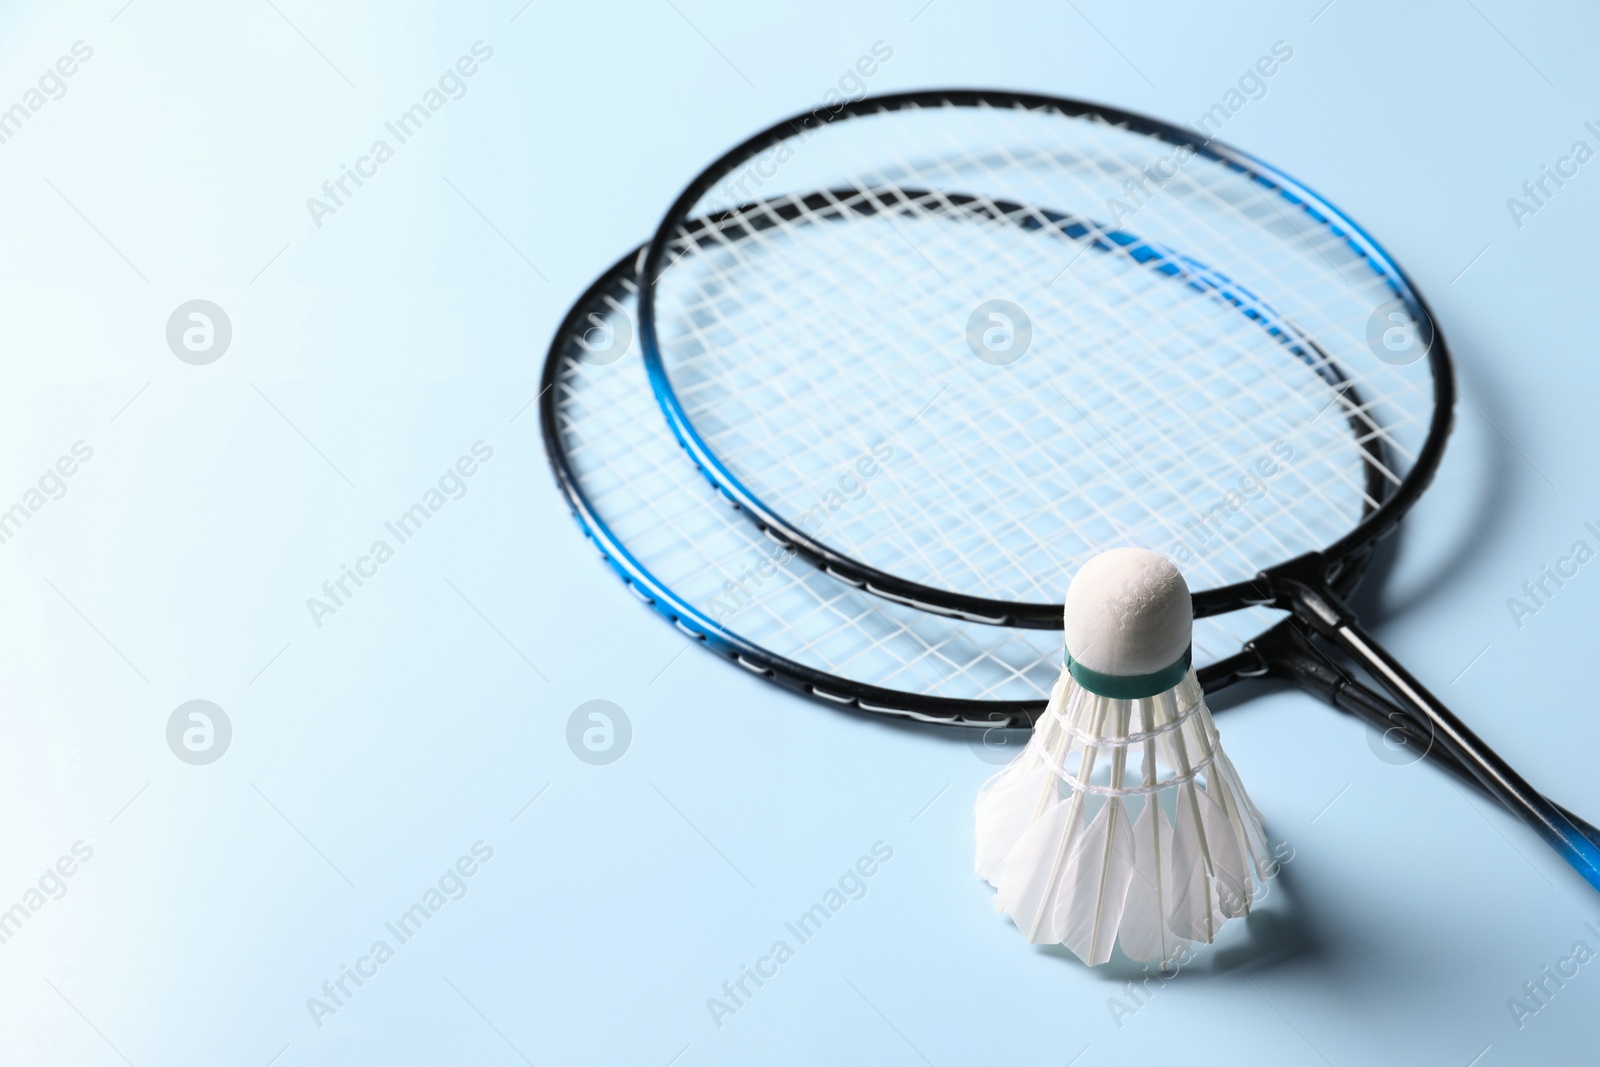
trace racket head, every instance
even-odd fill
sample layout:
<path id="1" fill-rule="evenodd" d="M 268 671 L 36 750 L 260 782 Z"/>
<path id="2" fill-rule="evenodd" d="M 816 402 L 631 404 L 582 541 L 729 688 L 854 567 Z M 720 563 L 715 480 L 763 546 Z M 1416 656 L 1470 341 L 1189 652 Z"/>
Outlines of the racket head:
<path id="1" fill-rule="evenodd" d="M 549 345 L 538 402 L 541 434 L 556 482 L 581 529 L 620 579 L 639 599 L 692 640 L 752 672 L 826 704 L 942 724 L 995 728 L 1028 726 L 1041 713 L 1061 668 L 1060 633 L 988 625 L 930 613 L 884 600 L 812 566 L 805 558 L 781 547 L 696 469 L 663 420 L 642 365 L 634 300 L 642 248 L 613 264 L 573 305 Z M 1196 623 L 1196 664 L 1203 685 L 1214 689 L 1263 672 L 1256 656 L 1240 651 L 1245 641 L 1283 616 L 1260 607 Z M 728 590 L 743 581 L 750 595 L 735 598 Z"/>
<path id="2" fill-rule="evenodd" d="M 1065 582 L 1094 552 L 1126 542 L 1168 552 L 1185 572 L 1201 618 L 1263 601 L 1258 574 L 1319 551 L 1335 576 L 1395 526 L 1435 473 L 1451 423 L 1454 389 L 1448 350 L 1422 298 L 1397 264 L 1358 226 L 1312 191 L 1251 156 L 1166 123 L 1080 101 L 995 91 L 943 91 L 870 98 L 781 121 L 727 153 L 686 188 L 658 228 L 641 268 L 640 333 L 646 368 L 667 421 L 703 473 L 772 535 L 844 580 L 925 610 L 1012 626 L 1058 628 Z M 908 460 L 840 518 L 819 511 L 818 475 L 869 436 L 897 440 Z M 995 302 L 1028 307 L 1034 358 L 994 364 L 971 339 L 980 311 Z M 1257 503 L 1238 508 L 1241 485 L 1256 493 L 1280 441 L 1300 457 Z M 1386 311 L 1420 340 L 1397 362 L 1372 341 Z M 1026 298 L 996 301 L 1017 278 L 1026 278 Z"/>

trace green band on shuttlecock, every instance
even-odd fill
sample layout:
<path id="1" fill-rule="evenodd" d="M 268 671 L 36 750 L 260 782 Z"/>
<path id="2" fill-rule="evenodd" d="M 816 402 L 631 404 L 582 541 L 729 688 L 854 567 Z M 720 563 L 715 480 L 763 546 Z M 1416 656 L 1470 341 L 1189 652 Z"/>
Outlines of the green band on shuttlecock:
<path id="1" fill-rule="evenodd" d="M 1131 700 L 1151 697 L 1173 688 L 1185 677 L 1192 663 L 1192 646 L 1189 646 L 1177 661 L 1165 668 L 1148 674 L 1132 676 L 1113 675 L 1093 670 L 1074 660 L 1069 651 L 1064 652 L 1065 666 L 1078 684 L 1087 691 L 1106 698 Z"/>

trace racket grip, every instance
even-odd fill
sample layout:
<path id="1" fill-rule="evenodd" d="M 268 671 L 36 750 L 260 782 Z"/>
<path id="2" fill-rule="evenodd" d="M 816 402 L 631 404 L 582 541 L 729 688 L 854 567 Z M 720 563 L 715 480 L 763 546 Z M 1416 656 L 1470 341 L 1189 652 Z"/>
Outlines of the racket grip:
<path id="1" fill-rule="evenodd" d="M 1360 626 L 1351 609 L 1326 585 L 1326 564 L 1314 553 L 1259 579 L 1271 589 L 1275 606 L 1291 611 L 1319 635 L 1339 646 L 1403 705 L 1412 709 L 1414 720 L 1433 734 L 1435 740 L 1475 777 L 1482 787 L 1531 828 L 1594 888 L 1600 891 L 1600 845 L 1584 835 L 1562 811 L 1538 792 Z"/>

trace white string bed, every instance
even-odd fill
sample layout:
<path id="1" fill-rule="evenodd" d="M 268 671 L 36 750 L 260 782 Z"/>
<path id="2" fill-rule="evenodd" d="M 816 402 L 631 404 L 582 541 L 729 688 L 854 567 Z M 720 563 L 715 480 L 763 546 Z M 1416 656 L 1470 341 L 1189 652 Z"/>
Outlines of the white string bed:
<path id="1" fill-rule="evenodd" d="M 935 106 L 833 122 L 763 154 L 769 178 L 743 168 L 705 196 L 695 215 L 763 198 L 744 215 L 760 225 L 682 230 L 655 289 L 661 356 L 679 403 L 714 456 L 777 515 L 844 555 L 923 585 L 1002 600 L 1057 603 L 1076 568 L 1101 548 L 1130 543 L 1173 554 L 1197 591 L 1239 582 L 1282 560 L 1329 546 L 1377 503 L 1367 489 L 1371 470 L 1391 489 L 1409 468 L 1433 408 L 1427 365 L 1391 366 L 1368 348 L 1368 320 L 1395 292 L 1343 234 L 1247 175 L 1202 155 L 1162 167 L 1159 185 L 1145 174 L 1175 147 L 1099 120 L 1023 108 Z M 993 366 L 968 347 L 968 319 L 981 303 L 999 299 L 1019 305 L 1032 325 L 1032 345 L 1016 363 Z M 824 523 L 811 520 L 819 484 L 880 441 L 897 453 L 867 498 Z"/>

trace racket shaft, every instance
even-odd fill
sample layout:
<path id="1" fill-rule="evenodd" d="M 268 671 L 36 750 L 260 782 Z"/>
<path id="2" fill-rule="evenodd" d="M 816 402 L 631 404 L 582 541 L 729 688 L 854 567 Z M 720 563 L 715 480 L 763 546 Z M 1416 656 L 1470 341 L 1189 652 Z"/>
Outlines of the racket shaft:
<path id="1" fill-rule="evenodd" d="M 1304 689 L 1357 716 L 1373 728 L 1386 732 L 1395 731 L 1400 733 L 1408 746 L 1416 745 L 1425 757 L 1460 781 L 1491 797 L 1495 796 L 1474 773 L 1446 748 L 1432 744 L 1433 736 L 1414 722 L 1407 711 L 1356 681 L 1348 680 L 1336 690 L 1331 687 L 1326 688 L 1308 678 L 1295 677 L 1295 681 Z M 1591 842 L 1600 844 L 1600 830 L 1561 805 L 1551 801 L 1552 806 Z"/>
<path id="2" fill-rule="evenodd" d="M 1319 635 L 1337 644 L 1411 712 L 1414 722 L 1427 728 L 1445 749 L 1470 771 L 1486 791 L 1527 824 L 1596 889 L 1600 891 L 1600 846 L 1584 835 L 1565 814 L 1529 784 L 1359 625 L 1354 613 L 1328 585 L 1326 561 L 1314 553 L 1298 559 L 1259 579 L 1271 589 L 1276 606 L 1291 611 Z"/>
<path id="3" fill-rule="evenodd" d="M 1414 719 L 1414 714 L 1358 681 L 1314 645 L 1293 620 L 1284 621 L 1250 644 L 1249 648 L 1259 656 L 1270 674 L 1292 682 L 1301 689 L 1364 721 L 1368 726 L 1386 734 L 1399 732 L 1405 746 L 1417 749 L 1419 760 L 1425 757 L 1463 783 L 1497 800 L 1483 782 L 1446 748 L 1436 744 L 1434 734 Z M 1600 846 L 1600 829 L 1555 802 L 1551 804 L 1590 841 Z"/>
<path id="4" fill-rule="evenodd" d="M 1436 732 L 1440 742 L 1472 772 L 1482 785 L 1534 830 L 1596 888 L 1600 890 L 1600 847 L 1586 837 L 1556 806 L 1542 796 L 1360 627 L 1352 620 L 1334 628 L 1331 637 L 1398 698 L 1412 706 L 1426 724 Z"/>

